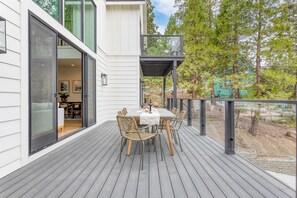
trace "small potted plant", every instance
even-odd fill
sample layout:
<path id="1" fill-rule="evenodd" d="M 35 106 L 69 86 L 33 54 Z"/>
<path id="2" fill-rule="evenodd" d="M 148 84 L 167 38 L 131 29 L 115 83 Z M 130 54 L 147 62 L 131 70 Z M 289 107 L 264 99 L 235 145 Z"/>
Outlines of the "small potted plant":
<path id="1" fill-rule="evenodd" d="M 67 102 L 67 98 L 69 97 L 69 93 L 65 92 L 59 92 L 59 95 L 61 99 L 61 102 Z"/>

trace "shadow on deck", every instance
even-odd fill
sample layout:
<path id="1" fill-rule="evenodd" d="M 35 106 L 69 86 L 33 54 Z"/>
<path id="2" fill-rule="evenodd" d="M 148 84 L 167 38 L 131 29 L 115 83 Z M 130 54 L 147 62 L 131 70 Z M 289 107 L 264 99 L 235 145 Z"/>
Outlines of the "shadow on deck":
<path id="1" fill-rule="evenodd" d="M 182 127 L 181 136 L 184 152 L 181 152 L 179 146 L 175 145 L 175 156 L 170 156 L 166 133 L 163 132 L 163 145 L 166 159 L 162 162 L 158 145 L 157 152 L 153 152 L 153 145 L 145 144 L 146 148 L 144 164 L 144 170 L 140 171 L 140 156 L 137 144 L 133 145 L 132 150 L 133 155 L 129 157 L 123 154 L 121 163 L 118 162 L 120 137 L 116 123 L 111 121 L 103 124 L 92 131 L 66 144 L 52 152 L 5 177 L 0 180 L 0 197 L 39 197 L 139 197 L 143 198 L 148 197 L 156 198 L 161 197 L 208 197 L 270 197 L 295 197 L 295 191 L 237 155 L 229 156 L 224 153 L 223 149 L 208 137 L 199 136 L 197 131 L 191 127 Z"/>

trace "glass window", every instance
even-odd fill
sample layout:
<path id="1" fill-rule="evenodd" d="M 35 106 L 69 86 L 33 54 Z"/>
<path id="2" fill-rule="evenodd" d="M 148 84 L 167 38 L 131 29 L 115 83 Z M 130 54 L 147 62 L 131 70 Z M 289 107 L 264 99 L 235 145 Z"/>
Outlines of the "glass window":
<path id="1" fill-rule="evenodd" d="M 77 38 L 82 39 L 82 1 L 80 0 L 65 0 L 65 12 L 64 16 L 65 20 L 65 27 L 74 34 Z"/>
<path id="2" fill-rule="evenodd" d="M 96 47 L 95 30 L 96 25 L 95 20 L 96 22 L 95 6 L 92 0 L 85 0 L 85 44 L 94 51 Z"/>
<path id="3" fill-rule="evenodd" d="M 88 98 L 87 103 L 88 113 L 88 117 L 87 122 L 89 127 L 90 126 L 96 123 L 96 61 L 89 57 L 87 59 L 87 88 Z"/>
<path id="4" fill-rule="evenodd" d="M 60 17 L 61 9 L 60 0 L 32 0 L 35 2 L 43 8 L 44 10 L 58 21 L 61 21 L 61 15 Z"/>
<path id="5" fill-rule="evenodd" d="M 31 152 L 38 150 L 56 141 L 56 123 L 55 119 L 56 113 L 56 100 L 55 96 L 56 90 L 56 64 L 57 56 L 56 45 L 57 37 L 56 33 L 49 29 L 44 25 L 31 16 L 30 25 L 30 95 L 30 107 L 31 125 L 30 123 L 31 131 Z"/>

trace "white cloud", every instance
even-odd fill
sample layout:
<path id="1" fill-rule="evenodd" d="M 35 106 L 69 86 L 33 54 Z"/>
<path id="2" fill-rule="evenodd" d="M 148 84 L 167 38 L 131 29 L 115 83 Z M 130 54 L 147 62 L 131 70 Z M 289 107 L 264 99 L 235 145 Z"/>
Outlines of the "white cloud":
<path id="1" fill-rule="evenodd" d="M 174 7 L 175 1 L 176 0 L 152 0 L 152 2 L 155 7 L 155 11 L 160 12 L 168 16 L 169 16 L 174 13 L 176 12 L 176 8 Z"/>

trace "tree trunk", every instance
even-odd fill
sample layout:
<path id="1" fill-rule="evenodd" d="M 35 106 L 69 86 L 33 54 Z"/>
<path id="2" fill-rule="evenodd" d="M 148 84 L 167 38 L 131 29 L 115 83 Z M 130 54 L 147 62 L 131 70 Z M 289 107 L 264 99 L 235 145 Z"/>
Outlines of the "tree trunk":
<path id="1" fill-rule="evenodd" d="M 256 109 L 253 116 L 251 116 L 251 128 L 249 130 L 250 133 L 254 136 L 258 135 L 257 134 L 257 130 L 259 125 L 260 115 L 260 109 L 257 110 Z"/>
<path id="2" fill-rule="evenodd" d="M 296 71 L 295 76 L 296 80 L 295 85 L 295 98 L 297 101 L 297 73 Z"/>
<path id="3" fill-rule="evenodd" d="M 236 77 L 234 79 L 234 86 L 233 84 L 234 90 L 233 89 L 234 98 L 236 99 L 240 99 L 240 95 L 239 84 L 237 76 L 239 74 L 238 70 L 238 66 L 237 59 L 233 65 L 233 73 Z"/>
<path id="4" fill-rule="evenodd" d="M 256 47 L 256 66 L 255 70 L 256 78 L 256 82 L 257 94 L 259 98 L 261 95 L 261 86 L 260 88 L 261 82 L 261 51 L 262 29 L 262 2 L 263 4 L 262 0 L 259 0 L 258 9 L 258 20 L 257 18 L 258 24 L 257 32 Z"/>
<path id="5" fill-rule="evenodd" d="M 238 78 L 239 71 L 238 64 L 238 60 L 239 58 L 238 53 L 240 53 L 239 51 L 235 50 L 234 52 L 233 69 L 233 74 L 235 77 L 233 79 L 233 94 L 235 99 L 240 99 L 239 81 Z M 238 28 L 238 24 L 239 23 L 235 22 L 234 29 L 234 35 L 233 40 L 234 46 L 240 45 L 239 44 L 239 39 Z M 238 21 L 238 13 L 235 13 L 236 16 L 234 20 Z M 233 2 L 237 5 L 238 3 L 238 1 Z"/>

